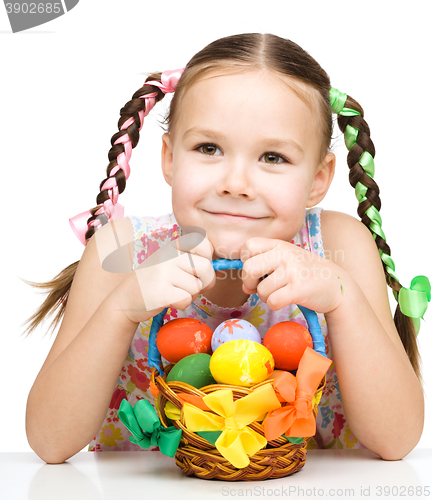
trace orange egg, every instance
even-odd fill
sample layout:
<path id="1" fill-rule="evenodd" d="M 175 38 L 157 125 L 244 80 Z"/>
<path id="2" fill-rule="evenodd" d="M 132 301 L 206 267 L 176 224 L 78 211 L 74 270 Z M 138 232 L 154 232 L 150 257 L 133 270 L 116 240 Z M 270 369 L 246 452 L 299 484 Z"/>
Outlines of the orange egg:
<path id="1" fill-rule="evenodd" d="M 275 364 L 275 368 L 282 370 L 292 371 L 297 369 L 301 358 L 307 346 L 313 349 L 313 343 L 312 338 L 308 330 L 300 324 L 293 321 L 285 321 L 274 325 L 267 331 L 263 340 L 263 345 L 272 353 Z"/>
<path id="2" fill-rule="evenodd" d="M 181 359 L 191 354 L 204 353 L 211 354 L 211 340 L 213 332 L 204 322 L 191 318 L 178 318 L 168 322 L 161 327 L 157 335 L 157 347 L 161 355 L 168 361 L 172 363 L 176 363 Z"/>

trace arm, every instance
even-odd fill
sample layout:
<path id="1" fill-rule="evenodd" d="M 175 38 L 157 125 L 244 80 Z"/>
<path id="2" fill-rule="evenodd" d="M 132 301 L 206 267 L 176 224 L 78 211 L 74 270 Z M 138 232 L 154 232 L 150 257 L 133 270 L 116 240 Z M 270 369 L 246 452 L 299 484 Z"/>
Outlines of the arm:
<path id="1" fill-rule="evenodd" d="M 213 247 L 209 241 L 194 233 L 185 235 L 176 240 L 175 247 L 181 249 L 183 253 L 178 254 L 172 245 L 165 245 L 154 253 L 132 272 L 123 274 L 105 271 L 102 267 L 103 255 L 109 255 L 112 241 L 112 230 L 109 223 L 98 230 L 88 243 L 77 269 L 70 292 L 64 317 L 56 339 L 29 395 L 27 407 L 26 426 L 28 441 L 33 450 L 45 461 L 51 463 L 60 463 L 78 452 L 89 443 L 102 424 L 119 375 L 138 324 L 148 320 L 166 307 L 185 309 L 196 297 L 201 290 L 213 287 L 217 281 L 211 262 Z M 127 218 L 115 221 L 119 243 L 124 249 L 133 239 L 133 231 Z M 118 269 L 127 270 L 129 256 L 120 254 L 119 260 L 110 261 Z"/>
<path id="2" fill-rule="evenodd" d="M 77 453 L 90 442 L 102 424 L 131 342 L 138 324 L 130 321 L 118 307 L 117 290 L 105 299 L 82 330 L 46 369 L 39 374 L 30 392 L 27 403 L 26 428 L 29 444 L 41 459 L 48 463 L 61 463 Z"/>
<path id="3" fill-rule="evenodd" d="M 323 211 L 321 216 L 323 243 L 330 259 L 341 268 L 344 293 L 344 299 L 335 310 L 325 314 L 334 360 L 337 370 L 341 395 L 346 416 L 353 433 L 367 448 L 388 460 L 397 460 L 408 454 L 418 442 L 422 433 L 424 418 L 424 401 L 422 387 L 412 368 L 394 324 L 388 299 L 387 287 L 381 261 L 374 240 L 365 226 L 354 218 L 341 213 Z"/>
<path id="4" fill-rule="evenodd" d="M 87 244 L 77 269 L 71 288 L 63 320 L 57 336 L 28 396 L 26 416 L 26 430 L 29 444 L 41 459 L 49 463 L 60 463 L 74 455 L 90 442 L 102 424 L 119 374 L 138 323 L 129 320 L 118 305 L 122 288 L 118 288 L 130 274 L 110 273 L 102 269 L 95 237 L 110 237 L 111 227 L 107 224 L 101 228 Z M 133 230 L 127 218 L 115 222 L 121 245 L 133 240 Z"/>

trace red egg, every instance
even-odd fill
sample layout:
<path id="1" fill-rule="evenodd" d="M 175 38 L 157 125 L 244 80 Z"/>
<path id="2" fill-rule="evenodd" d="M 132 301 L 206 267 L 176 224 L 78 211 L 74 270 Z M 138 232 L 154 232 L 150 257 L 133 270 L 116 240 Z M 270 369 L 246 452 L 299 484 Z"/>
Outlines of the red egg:
<path id="1" fill-rule="evenodd" d="M 274 325 L 267 331 L 263 340 L 263 344 L 273 355 L 275 364 L 275 368 L 288 371 L 297 370 L 299 362 L 304 352 L 307 347 L 313 348 L 313 343 L 312 338 L 308 330 L 300 324 L 293 321 L 285 321 Z"/>
<path id="2" fill-rule="evenodd" d="M 204 353 L 211 354 L 211 340 L 213 332 L 204 322 L 191 318 L 179 318 L 170 321 L 161 327 L 157 335 L 157 346 L 160 353 L 166 360 L 172 363 L 176 363 L 181 359 L 191 354 Z"/>

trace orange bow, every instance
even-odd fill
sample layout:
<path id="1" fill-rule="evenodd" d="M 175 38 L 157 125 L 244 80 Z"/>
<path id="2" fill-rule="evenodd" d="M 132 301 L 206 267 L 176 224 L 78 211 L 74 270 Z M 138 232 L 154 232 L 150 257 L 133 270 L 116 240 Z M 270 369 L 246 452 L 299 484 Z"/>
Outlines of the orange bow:
<path id="1" fill-rule="evenodd" d="M 332 361 L 308 347 L 305 351 L 300 361 L 296 376 L 288 372 L 280 372 L 275 375 L 274 388 L 279 400 L 288 404 L 277 409 L 270 411 L 263 422 L 265 436 L 268 441 L 275 439 L 284 434 L 288 437 L 307 437 L 315 435 L 316 423 L 313 413 L 313 397 L 323 377 L 327 371 Z"/>

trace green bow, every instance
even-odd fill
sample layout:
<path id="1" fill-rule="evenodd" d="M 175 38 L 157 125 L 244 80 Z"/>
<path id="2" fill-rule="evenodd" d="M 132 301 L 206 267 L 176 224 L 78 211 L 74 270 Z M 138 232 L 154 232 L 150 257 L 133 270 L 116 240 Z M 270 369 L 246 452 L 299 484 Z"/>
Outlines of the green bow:
<path id="1" fill-rule="evenodd" d="M 402 313 L 407 316 L 413 318 L 417 335 L 420 327 L 420 318 L 424 319 L 423 316 L 427 309 L 428 304 L 431 300 L 431 285 L 428 278 L 425 276 L 420 275 L 413 278 L 409 289 L 403 287 L 399 292 L 398 302 Z"/>
<path id="2" fill-rule="evenodd" d="M 137 401 L 134 407 L 125 399 L 123 399 L 119 408 L 118 415 L 120 419 L 131 433 L 129 440 L 145 449 L 151 446 L 159 446 L 160 451 L 167 456 L 174 457 L 180 442 L 182 433 L 181 429 L 177 429 L 173 426 L 166 428 L 162 426 L 159 418 L 150 402 L 144 399 Z"/>

